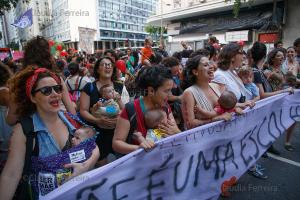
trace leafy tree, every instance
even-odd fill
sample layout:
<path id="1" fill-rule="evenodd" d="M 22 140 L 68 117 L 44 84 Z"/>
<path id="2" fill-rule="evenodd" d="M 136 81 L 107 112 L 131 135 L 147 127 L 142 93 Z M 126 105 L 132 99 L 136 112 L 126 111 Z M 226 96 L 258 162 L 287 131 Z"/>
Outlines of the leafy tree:
<path id="1" fill-rule="evenodd" d="M 151 37 L 157 41 L 159 39 L 159 35 L 162 39 L 161 32 L 161 27 L 159 27 L 151 25 L 147 25 L 145 28 L 145 32 L 149 33 Z M 163 28 L 163 32 L 164 34 L 167 33 L 167 30 L 164 26 Z M 161 40 L 160 43 L 162 42 Z"/>
<path id="2" fill-rule="evenodd" d="M 3 15 L 4 13 L 4 11 L 8 11 L 12 9 L 14 6 L 15 8 L 19 0 L 1 0 L 0 3 L 0 15 Z"/>
<path id="3" fill-rule="evenodd" d="M 1 0 L 0 3 L 0 16 L 4 14 L 4 11 L 8 11 L 11 10 L 11 9 L 16 7 L 18 2 L 22 1 L 23 3 L 27 3 L 31 0 Z"/>
<path id="4" fill-rule="evenodd" d="M 13 50 L 19 50 L 19 44 L 17 42 L 14 41 L 10 42 L 7 46 L 7 47 L 12 49 Z"/>
<path id="5" fill-rule="evenodd" d="M 228 2 L 234 1 L 233 6 L 233 13 L 235 18 L 238 17 L 242 3 L 244 3 L 248 2 L 248 5 L 251 6 L 251 4 L 256 0 L 225 0 L 226 4 Z"/>

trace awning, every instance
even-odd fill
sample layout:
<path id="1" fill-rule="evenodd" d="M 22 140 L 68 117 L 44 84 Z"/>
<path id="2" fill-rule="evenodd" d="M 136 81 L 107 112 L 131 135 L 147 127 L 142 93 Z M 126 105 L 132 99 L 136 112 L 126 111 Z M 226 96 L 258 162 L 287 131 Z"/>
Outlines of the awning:
<path id="1" fill-rule="evenodd" d="M 278 30 L 277 24 L 281 24 L 283 17 L 283 4 L 278 4 L 275 16 L 272 16 L 272 4 L 268 4 L 262 6 L 256 7 L 252 7 L 247 9 L 241 10 L 238 18 L 234 18 L 232 12 L 215 13 L 214 15 L 200 16 L 188 19 L 181 21 L 180 31 L 179 34 L 196 33 L 211 33 L 215 32 L 224 31 L 249 30 L 254 29 L 262 31 L 273 31 Z"/>
<path id="2" fill-rule="evenodd" d="M 241 17 L 237 19 L 233 18 L 230 20 L 220 20 L 219 23 L 210 25 L 201 23 L 202 24 L 191 24 L 185 27 L 180 30 L 180 34 L 191 33 L 196 33 L 194 32 L 203 33 L 208 33 L 222 31 L 244 30 L 259 29 L 265 24 L 269 24 L 272 19 L 272 14 L 271 12 L 268 12 L 264 13 L 258 13 L 255 15 L 249 15 L 246 17 Z M 207 20 L 210 21 L 210 19 Z"/>

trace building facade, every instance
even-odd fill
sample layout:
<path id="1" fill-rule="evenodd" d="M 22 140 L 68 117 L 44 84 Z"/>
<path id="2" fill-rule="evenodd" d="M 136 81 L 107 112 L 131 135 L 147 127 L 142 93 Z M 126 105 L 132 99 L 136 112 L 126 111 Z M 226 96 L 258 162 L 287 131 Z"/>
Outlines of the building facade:
<path id="1" fill-rule="evenodd" d="M 79 0 L 51 0 L 51 11 L 50 9 L 51 20 L 45 24 L 42 30 L 43 36 L 49 39 L 57 41 L 64 42 L 67 48 L 72 48 L 81 49 L 78 45 L 79 39 L 79 29 L 83 27 L 84 28 L 93 29 L 96 31 L 97 27 L 96 16 L 96 0 L 89 0 L 88 3 L 83 3 Z M 91 38 L 93 41 L 97 38 Z"/>
<path id="2" fill-rule="evenodd" d="M 0 18 L 0 48 L 2 48 L 6 46 L 6 44 L 4 34 L 4 21 L 2 15 Z"/>
<path id="3" fill-rule="evenodd" d="M 286 18 L 286 4 L 284 1 L 278 0 L 276 5 L 275 12 L 273 12 L 273 0 L 254 0 L 250 6 L 246 3 L 242 5 L 240 12 L 237 18 L 234 18 L 232 11 L 233 7 L 233 1 L 227 3 L 223 0 L 163 0 L 159 2 L 164 5 L 161 7 L 165 8 L 156 13 L 162 13 L 149 18 L 148 24 L 159 25 L 163 22 L 163 26 L 167 27 L 169 37 L 168 46 L 169 50 L 177 51 L 182 49 L 180 42 L 185 41 L 195 49 L 203 48 L 207 41 L 209 35 L 215 35 L 221 44 L 226 44 L 230 42 L 241 41 L 241 40 L 245 42 L 247 48 L 255 41 L 260 41 L 266 43 L 268 47 L 273 47 L 273 43 L 277 40 L 284 38 L 283 30 L 284 30 Z M 172 6 L 165 6 L 166 3 Z"/>
<path id="4" fill-rule="evenodd" d="M 13 9 L 9 11 L 6 11 L 2 17 L 2 35 L 4 42 L 4 46 L 5 46 L 12 42 L 19 42 L 18 35 L 18 33 L 17 28 L 11 25 L 12 24 L 14 23 L 14 14 L 15 10 Z"/>
<path id="5" fill-rule="evenodd" d="M 118 47 L 131 46 L 142 46 L 147 34 L 145 31 L 145 27 L 147 20 L 149 16 L 154 14 L 156 10 L 157 0 L 121 0 L 117 1 L 111 0 L 98 0 L 98 7 L 97 11 L 98 17 L 98 31 L 97 41 L 95 45 L 97 49 L 113 49 Z"/>
<path id="6" fill-rule="evenodd" d="M 14 10 L 14 19 L 16 19 L 25 12 L 31 8 L 32 10 L 32 25 L 29 27 L 23 29 L 21 28 L 17 28 L 17 32 L 18 38 L 23 46 L 29 40 L 33 37 L 38 35 L 42 35 L 41 31 L 44 25 L 50 21 L 50 16 L 45 13 L 49 13 L 49 4 L 48 0 L 32 0 L 27 2 L 25 1 L 19 1 L 19 2 Z"/>
<path id="7" fill-rule="evenodd" d="M 42 35 L 41 31 L 44 25 L 50 21 L 50 16 L 43 13 L 49 13 L 49 4 L 48 0 L 33 0 L 29 1 L 19 1 L 16 6 L 16 7 L 9 11 L 4 13 L 3 18 L 2 16 L 4 26 L 3 27 L 4 31 L 3 31 L 5 39 L 6 45 L 12 42 L 21 44 L 21 48 L 26 42 L 26 41 L 30 40 L 33 36 Z M 32 8 L 32 25 L 26 28 L 22 29 L 23 28 L 18 28 L 12 25 L 15 21 L 17 19 L 30 8 Z"/>

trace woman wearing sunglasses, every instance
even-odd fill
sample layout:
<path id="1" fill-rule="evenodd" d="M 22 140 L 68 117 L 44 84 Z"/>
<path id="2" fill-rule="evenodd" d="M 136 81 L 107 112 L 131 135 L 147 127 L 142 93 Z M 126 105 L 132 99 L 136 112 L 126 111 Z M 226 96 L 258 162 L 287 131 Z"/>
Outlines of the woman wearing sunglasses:
<path id="1" fill-rule="evenodd" d="M 43 67 L 49 69 L 50 71 L 57 72 L 57 69 L 54 58 L 52 56 L 50 51 L 50 47 L 48 42 L 45 38 L 38 36 L 27 42 L 24 52 L 24 56 L 22 64 L 23 68 L 32 67 L 32 66 L 37 67 Z M 9 125 L 13 125 L 17 123 L 18 119 L 20 119 L 20 116 L 18 116 L 17 111 L 20 107 L 17 107 L 17 103 L 13 101 L 14 97 L 13 98 L 14 94 L 10 91 L 10 102 L 8 112 L 6 118 L 6 120 Z M 76 115 L 76 111 L 70 99 L 69 95 L 68 90 L 65 83 L 63 81 L 62 83 L 63 88 L 62 97 L 62 101 L 61 106 L 65 107 L 65 109 L 69 112 Z"/>
<path id="2" fill-rule="evenodd" d="M 44 158 L 61 152 L 71 148 L 71 144 L 72 134 L 75 128 L 66 117 L 60 109 L 59 103 L 62 98 L 62 94 L 63 90 L 60 78 L 45 68 L 38 68 L 28 67 L 17 74 L 11 81 L 11 91 L 15 94 L 14 99 L 18 108 L 17 113 L 20 118 L 31 116 L 34 132 L 37 134 L 33 141 L 33 150 L 32 155 Z M 7 161 L 0 178 L 0 189 L 1 199 L 12 199 L 22 175 L 23 167 L 26 161 L 25 160 L 26 144 L 27 138 L 24 134 L 21 124 L 17 123 L 14 128 L 13 131 L 10 144 L 10 150 Z M 72 178 L 93 168 L 99 156 L 99 149 L 96 147 L 93 151 L 91 157 L 83 163 L 71 163 L 63 168 L 72 168 Z M 37 177 L 33 177 L 35 181 L 38 181 Z M 37 153 L 35 153 L 38 148 Z"/>

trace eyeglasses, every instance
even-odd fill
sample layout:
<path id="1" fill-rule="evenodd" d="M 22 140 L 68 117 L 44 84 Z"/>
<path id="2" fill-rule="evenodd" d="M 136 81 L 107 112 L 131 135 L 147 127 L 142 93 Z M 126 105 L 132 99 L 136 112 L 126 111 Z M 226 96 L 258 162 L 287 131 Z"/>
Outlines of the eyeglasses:
<path id="1" fill-rule="evenodd" d="M 48 96 L 52 93 L 53 89 L 57 94 L 61 94 L 62 92 L 62 85 L 56 85 L 54 86 L 48 86 L 40 88 L 32 92 L 32 94 L 39 92 L 41 92 L 43 95 Z"/>
<path id="2" fill-rule="evenodd" d="M 107 68 L 108 67 L 112 67 L 112 63 L 101 63 L 101 66 L 103 66 Z"/>

